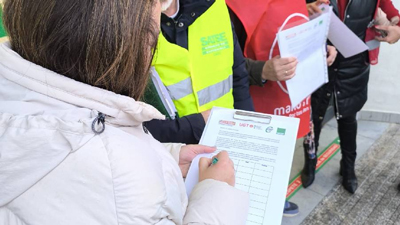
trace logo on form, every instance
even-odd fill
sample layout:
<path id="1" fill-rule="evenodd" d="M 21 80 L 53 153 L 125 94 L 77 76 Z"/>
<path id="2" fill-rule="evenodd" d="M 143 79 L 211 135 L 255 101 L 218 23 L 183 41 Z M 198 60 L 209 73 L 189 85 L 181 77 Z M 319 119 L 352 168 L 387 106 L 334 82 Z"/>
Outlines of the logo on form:
<path id="1" fill-rule="evenodd" d="M 277 128 L 277 133 L 275 134 L 280 135 L 285 135 L 286 131 L 286 129 L 284 128 Z"/>
<path id="2" fill-rule="evenodd" d="M 272 126 L 268 126 L 270 127 L 267 127 L 265 131 L 267 132 L 265 133 L 271 133 L 273 131 L 273 127 Z"/>

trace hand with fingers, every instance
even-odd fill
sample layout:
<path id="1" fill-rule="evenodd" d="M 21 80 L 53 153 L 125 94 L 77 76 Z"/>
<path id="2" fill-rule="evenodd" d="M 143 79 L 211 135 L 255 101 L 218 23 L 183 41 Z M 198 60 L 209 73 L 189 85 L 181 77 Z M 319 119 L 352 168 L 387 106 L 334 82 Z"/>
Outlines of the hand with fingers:
<path id="1" fill-rule="evenodd" d="M 265 64 L 263 68 L 262 74 L 262 78 L 265 80 L 274 81 L 285 81 L 290 79 L 294 77 L 295 75 L 296 67 L 298 63 L 296 58 L 292 57 L 284 58 L 279 57 L 281 56 L 277 56 L 267 61 Z"/>
<path id="2" fill-rule="evenodd" d="M 235 176 L 234 165 L 227 152 L 225 151 L 221 151 L 220 153 L 216 155 L 213 159 L 207 158 L 201 158 L 199 162 L 199 182 L 200 182 L 207 179 L 212 179 L 227 183 L 232 186 L 236 185 L 235 184 Z M 216 158 L 219 160 L 214 160 L 214 164 L 213 161 L 214 158 Z"/>
<path id="3" fill-rule="evenodd" d="M 400 27 L 398 26 L 376 26 L 375 29 L 386 32 L 388 34 L 384 37 L 380 36 L 378 36 L 374 39 L 376 39 L 382 42 L 386 42 L 390 44 L 393 44 L 397 42 L 400 38 Z"/>
<path id="4" fill-rule="evenodd" d="M 184 145 L 183 147 L 182 145 L 179 155 L 179 166 L 181 170 L 183 178 L 184 176 L 185 178 L 187 174 L 193 159 L 199 154 L 210 153 L 214 152 L 217 149 L 214 147 L 210 147 L 202 145 Z"/>
<path id="5" fill-rule="evenodd" d="M 337 54 L 337 51 L 335 47 L 333 46 L 328 45 L 327 48 L 327 62 L 328 66 L 331 66 L 334 62 L 336 58 Z"/>
<path id="6" fill-rule="evenodd" d="M 314 14 L 317 14 L 322 13 L 321 9 L 318 7 L 322 4 L 330 4 L 330 1 L 328 0 L 318 0 L 312 3 L 308 3 L 307 5 L 307 8 L 309 15 L 310 16 Z"/>

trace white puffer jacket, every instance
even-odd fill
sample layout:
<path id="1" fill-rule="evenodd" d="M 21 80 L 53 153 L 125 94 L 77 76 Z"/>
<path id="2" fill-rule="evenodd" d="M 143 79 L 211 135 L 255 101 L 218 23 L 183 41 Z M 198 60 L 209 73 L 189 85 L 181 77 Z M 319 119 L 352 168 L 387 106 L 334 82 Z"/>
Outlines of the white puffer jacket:
<path id="1" fill-rule="evenodd" d="M 28 62 L 11 50 L 8 43 L 0 45 L 0 225 L 57 225 L 176 224 L 244 224 L 246 219 L 249 199 L 247 194 L 224 183 L 213 180 L 205 180 L 197 185 L 188 202 L 181 173 L 177 163 L 180 145 L 169 145 L 171 152 L 143 130 L 142 122 L 154 119 L 163 119 L 162 115 L 152 107 L 141 102 L 75 81 Z M 92 124 L 100 112 L 106 115 L 104 132 L 96 136 L 92 129 Z M 97 131 L 102 127 L 96 126 Z"/>

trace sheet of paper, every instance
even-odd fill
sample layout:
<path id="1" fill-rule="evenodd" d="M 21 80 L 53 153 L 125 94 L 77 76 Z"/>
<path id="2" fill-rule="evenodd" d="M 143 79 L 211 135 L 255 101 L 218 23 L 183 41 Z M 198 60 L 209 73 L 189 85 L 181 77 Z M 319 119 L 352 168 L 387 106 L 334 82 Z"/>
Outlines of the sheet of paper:
<path id="1" fill-rule="evenodd" d="M 232 109 L 213 108 L 202 137 L 199 144 L 217 147 L 217 152 L 224 150 L 228 152 L 233 162 L 234 162 L 236 181 L 235 187 L 250 194 L 250 206 L 247 225 L 277 225 L 281 223 L 284 205 L 293 157 L 296 139 L 300 119 L 255 113 L 251 112 L 251 115 L 236 116 L 238 111 L 246 114 L 246 112 Z M 194 159 L 190 168 L 185 182 L 187 190 L 189 196 L 193 188 L 198 182 L 199 173 L 198 162 L 200 157 L 211 157 L 215 154 L 200 155 Z M 263 119 L 266 115 L 269 119 Z"/>
<path id="2" fill-rule="evenodd" d="M 358 54 L 368 50 L 370 48 L 356 35 L 337 17 L 335 13 L 331 13 L 330 24 L 328 38 L 331 42 L 337 49 L 345 58 L 351 57 Z M 319 6 L 324 13 L 327 12 L 332 11 L 332 7 L 326 4 L 324 4 Z M 314 19 L 313 15 L 310 19 Z"/>
<path id="3" fill-rule="evenodd" d="M 302 101 L 313 93 L 317 89 L 328 81 L 328 73 L 326 59 L 326 43 L 330 20 L 330 13 L 326 13 L 321 15 L 317 18 L 306 23 L 285 30 L 278 33 L 278 40 L 281 57 L 296 57 L 299 62 L 296 69 L 296 75 L 291 79 L 286 82 L 287 87 L 292 107 L 297 107 Z"/>

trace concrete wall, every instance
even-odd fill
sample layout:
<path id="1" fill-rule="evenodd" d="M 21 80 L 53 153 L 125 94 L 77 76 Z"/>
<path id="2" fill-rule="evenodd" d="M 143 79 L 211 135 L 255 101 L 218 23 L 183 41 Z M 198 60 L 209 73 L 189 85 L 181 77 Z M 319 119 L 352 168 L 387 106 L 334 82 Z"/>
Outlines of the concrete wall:
<path id="1" fill-rule="evenodd" d="M 373 67 L 372 65 L 369 86 L 369 99 L 360 114 L 361 119 L 390 122 L 400 123 L 400 42 L 393 45 L 390 45 L 382 42 L 379 60 L 379 64 Z M 393 0 L 393 2 L 398 9 L 400 9 L 400 0 Z"/>

